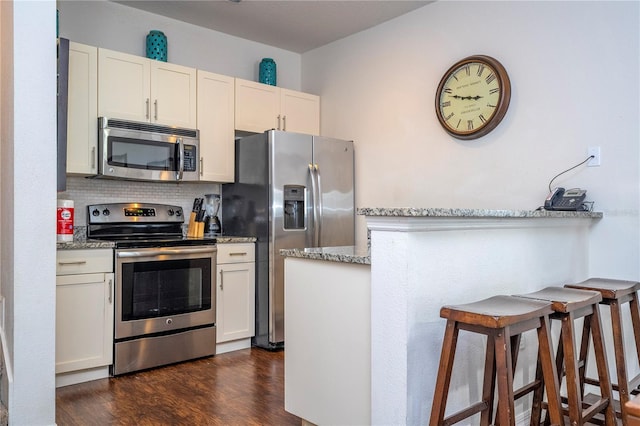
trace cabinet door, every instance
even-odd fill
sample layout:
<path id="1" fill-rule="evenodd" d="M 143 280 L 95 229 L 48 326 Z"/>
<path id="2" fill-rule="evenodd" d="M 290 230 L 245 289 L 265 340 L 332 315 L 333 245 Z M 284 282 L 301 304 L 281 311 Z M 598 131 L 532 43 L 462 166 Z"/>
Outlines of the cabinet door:
<path id="1" fill-rule="evenodd" d="M 151 111 L 151 122 L 172 126 L 191 128 L 196 128 L 196 69 L 159 61 L 151 60 L 151 96 L 152 100 Z"/>
<path id="2" fill-rule="evenodd" d="M 145 122 L 149 121 L 150 111 L 150 61 L 146 58 L 105 49 L 98 49 L 98 116 Z"/>
<path id="3" fill-rule="evenodd" d="M 320 131 L 320 100 L 319 96 L 286 89 L 281 89 L 280 101 L 281 129 L 287 131 L 315 135 L 319 135 Z"/>
<path id="4" fill-rule="evenodd" d="M 235 102 L 234 95 L 234 78 L 226 76 L 198 70 L 197 75 L 197 127 L 200 131 L 200 154 L 201 158 L 200 177 L 201 181 L 218 182 L 234 182 L 234 108 Z"/>
<path id="5" fill-rule="evenodd" d="M 112 363 L 113 340 L 113 282 L 114 276 L 111 272 L 110 273 L 89 274 L 58 276 L 56 282 L 56 373 L 62 373 L 84 369 L 109 365 Z"/>
<path id="6" fill-rule="evenodd" d="M 240 79 L 235 79 L 235 129 L 238 130 L 259 133 L 263 132 L 267 130 L 279 128 L 278 119 L 280 107 L 279 88 L 268 85 Z"/>
<path id="7" fill-rule="evenodd" d="M 255 295 L 255 263 L 243 263 L 223 264 L 217 266 L 217 343 L 250 337 L 254 335 L 255 325 L 254 321 L 255 315 L 254 309 L 255 303 L 254 299 Z"/>
<path id="8" fill-rule="evenodd" d="M 67 145 L 67 173 L 88 175 L 97 173 L 97 89 L 97 78 L 98 48 L 70 41 L 69 46 L 69 71 L 68 104 Z"/>

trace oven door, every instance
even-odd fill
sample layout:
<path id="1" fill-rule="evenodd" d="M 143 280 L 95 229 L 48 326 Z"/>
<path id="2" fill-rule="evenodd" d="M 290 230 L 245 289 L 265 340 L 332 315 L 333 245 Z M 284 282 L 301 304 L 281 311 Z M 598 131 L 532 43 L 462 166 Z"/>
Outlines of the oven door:
<path id="1" fill-rule="evenodd" d="M 115 251 L 116 270 L 115 340 L 159 333 L 169 333 L 184 329 L 214 325 L 216 316 L 215 284 L 213 280 L 216 268 L 216 246 L 205 246 L 147 248 L 143 249 L 119 249 Z"/>

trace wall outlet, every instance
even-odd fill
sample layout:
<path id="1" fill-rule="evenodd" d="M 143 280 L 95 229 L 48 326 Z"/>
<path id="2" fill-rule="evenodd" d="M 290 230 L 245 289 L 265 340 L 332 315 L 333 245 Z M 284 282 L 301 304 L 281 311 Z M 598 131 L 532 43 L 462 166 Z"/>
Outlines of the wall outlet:
<path id="1" fill-rule="evenodd" d="M 594 156 L 594 158 L 592 158 L 587 162 L 587 166 L 590 167 L 600 166 L 601 164 L 600 148 L 599 146 L 597 147 L 589 147 L 588 150 L 588 156 Z"/>

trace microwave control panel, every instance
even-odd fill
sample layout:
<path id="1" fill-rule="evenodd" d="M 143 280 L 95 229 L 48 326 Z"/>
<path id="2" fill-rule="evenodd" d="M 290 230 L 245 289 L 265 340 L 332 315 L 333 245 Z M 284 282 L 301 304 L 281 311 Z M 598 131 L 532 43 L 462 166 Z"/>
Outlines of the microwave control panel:
<path id="1" fill-rule="evenodd" d="M 184 172 L 197 172 L 197 149 L 195 145 L 184 145 Z"/>

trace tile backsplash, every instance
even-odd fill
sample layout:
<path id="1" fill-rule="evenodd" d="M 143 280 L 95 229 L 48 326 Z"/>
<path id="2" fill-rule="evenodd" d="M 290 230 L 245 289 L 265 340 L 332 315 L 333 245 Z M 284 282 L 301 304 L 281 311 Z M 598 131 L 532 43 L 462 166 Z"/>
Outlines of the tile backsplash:
<path id="1" fill-rule="evenodd" d="M 86 206 L 92 204 L 126 202 L 145 202 L 176 205 L 181 206 L 185 212 L 191 212 L 194 197 L 202 197 L 206 194 L 221 194 L 220 184 L 212 183 L 170 183 L 148 182 L 102 179 L 90 179 L 81 177 L 67 176 L 67 191 L 58 193 L 58 199 L 69 199 L 74 201 L 74 226 L 86 226 Z"/>

